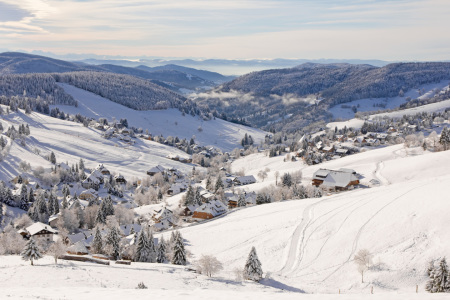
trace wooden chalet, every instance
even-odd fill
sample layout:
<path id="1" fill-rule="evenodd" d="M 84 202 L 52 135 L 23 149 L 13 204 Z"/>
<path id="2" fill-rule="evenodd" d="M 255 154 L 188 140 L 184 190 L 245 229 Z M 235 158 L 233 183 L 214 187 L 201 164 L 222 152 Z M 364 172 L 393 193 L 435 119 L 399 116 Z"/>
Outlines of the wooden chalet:
<path id="1" fill-rule="evenodd" d="M 54 240 L 54 236 L 57 235 L 58 231 L 54 229 L 49 225 L 40 222 L 36 222 L 25 229 L 26 233 L 26 237 L 30 238 L 34 238 L 37 241 L 43 241 L 50 242 Z"/>
<path id="2" fill-rule="evenodd" d="M 153 176 L 159 173 L 163 173 L 165 170 L 165 168 L 159 165 L 158 165 L 154 167 L 153 167 L 147 171 L 147 174 L 151 176 Z"/>
<path id="3" fill-rule="evenodd" d="M 354 170 L 341 168 L 342 169 L 336 170 L 320 169 L 314 173 L 312 183 L 312 185 L 317 186 L 321 186 L 328 189 L 333 190 L 346 190 L 355 186 L 359 184 L 359 178 L 357 174 Z"/>
<path id="4" fill-rule="evenodd" d="M 199 207 L 195 210 L 192 216 L 193 219 L 211 219 L 227 212 L 228 210 L 224 204 L 221 201 L 217 200 L 212 200 L 212 201 L 205 203 Z"/>
<path id="5" fill-rule="evenodd" d="M 116 182 L 117 183 L 121 183 L 126 184 L 127 181 L 125 180 L 124 176 L 123 176 L 119 174 L 117 175 L 115 175 L 114 178 Z"/>
<path id="6" fill-rule="evenodd" d="M 239 176 L 233 179 L 233 182 L 238 185 L 244 185 L 256 183 L 256 180 L 254 176 L 252 175 L 248 175 L 250 176 Z"/>

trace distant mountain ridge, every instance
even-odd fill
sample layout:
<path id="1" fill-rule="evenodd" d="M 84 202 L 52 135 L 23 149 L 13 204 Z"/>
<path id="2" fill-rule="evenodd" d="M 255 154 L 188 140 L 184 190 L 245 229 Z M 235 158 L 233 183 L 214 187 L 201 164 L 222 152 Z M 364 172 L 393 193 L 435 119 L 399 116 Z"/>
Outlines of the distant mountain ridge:
<path id="1" fill-rule="evenodd" d="M 387 65 L 383 67 L 377 67 L 369 65 L 329 64 L 324 65 L 311 63 L 302 64 L 293 68 L 279 69 L 273 69 L 250 73 L 239 77 L 230 82 L 226 83 L 206 94 L 199 95 L 196 103 L 211 110 L 215 109 L 220 113 L 224 113 L 229 117 L 240 119 L 244 118 L 252 125 L 267 129 L 273 126 L 291 130 L 300 128 L 319 120 L 328 121 L 332 118 L 328 111 L 331 106 L 360 99 L 393 97 L 424 84 L 435 83 L 444 80 L 450 80 L 450 62 L 425 62 L 423 63 L 396 63 Z"/>
<path id="2" fill-rule="evenodd" d="M 148 68 L 144 66 L 139 68 L 110 64 L 95 65 L 78 62 L 70 62 L 41 56 L 15 52 L 0 53 L 0 75 L 15 74 L 40 73 L 59 73 L 85 71 L 110 72 L 112 73 L 129 75 L 145 79 L 164 87 L 180 93 L 185 93 L 190 91 L 205 90 L 230 80 L 235 77 L 227 77 L 217 73 L 200 70 L 173 65 L 154 68 Z"/>

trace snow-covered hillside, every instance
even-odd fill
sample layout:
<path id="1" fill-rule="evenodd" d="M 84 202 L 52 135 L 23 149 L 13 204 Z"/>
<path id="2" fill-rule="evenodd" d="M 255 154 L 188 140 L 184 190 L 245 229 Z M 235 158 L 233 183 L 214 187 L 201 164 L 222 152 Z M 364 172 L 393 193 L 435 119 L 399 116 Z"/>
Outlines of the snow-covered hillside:
<path id="1" fill-rule="evenodd" d="M 425 269 L 430 259 L 438 259 L 449 254 L 450 238 L 447 227 L 450 210 L 447 197 L 447 186 L 450 182 L 450 151 L 434 153 L 407 150 L 398 145 L 346 157 L 316 166 L 306 167 L 300 162 L 282 162 L 279 157 L 269 158 L 259 153 L 233 162 L 233 169 L 246 166 L 246 174 L 254 174 L 268 166 L 271 170 L 267 180 L 247 188 L 256 189 L 273 183 L 276 169 L 281 173 L 302 169 L 304 176 L 303 184 L 309 184 L 312 173 L 319 168 L 353 168 L 364 176 L 363 183 L 375 178 L 382 184 L 378 187 L 364 188 L 316 199 L 290 201 L 268 204 L 237 210 L 223 218 L 180 230 L 189 243 L 188 249 L 198 258 L 202 254 L 214 254 L 227 266 L 222 274 L 230 276 L 234 267 L 242 267 L 252 246 L 256 247 L 265 272 L 270 272 L 274 281 L 281 282 L 287 286 L 311 293 L 336 293 L 339 289 L 346 293 L 369 293 L 372 285 L 377 292 L 414 292 L 417 283 L 422 292 L 426 280 Z M 365 276 L 365 283 L 361 284 L 361 278 L 353 261 L 354 255 L 361 249 L 368 249 L 373 253 L 374 266 Z"/>
<path id="2" fill-rule="evenodd" d="M 425 113 L 442 112 L 449 108 L 450 108 L 450 100 L 446 100 L 438 102 L 429 104 L 417 107 L 401 110 L 383 113 L 375 114 L 369 116 L 369 121 L 380 117 L 399 118 L 405 115 L 414 115 L 418 113 Z M 352 127 L 358 130 L 364 124 L 364 120 L 354 118 L 346 121 L 332 122 L 327 124 L 327 127 L 334 129 L 336 126 L 339 130 L 345 127 L 349 128 Z"/>
<path id="3" fill-rule="evenodd" d="M 78 102 L 78 107 L 58 105 L 58 107 L 66 113 L 73 114 L 79 114 L 97 119 L 102 117 L 108 120 L 126 118 L 130 126 L 138 128 L 148 129 L 150 133 L 154 135 L 173 136 L 189 139 L 194 135 L 196 141 L 202 145 L 210 145 L 218 147 L 226 151 L 230 151 L 235 148 L 240 146 L 241 140 L 246 133 L 252 136 L 255 142 L 258 143 L 263 140 L 266 133 L 261 130 L 228 122 L 218 119 L 207 121 L 188 115 L 183 116 L 179 110 L 175 109 L 148 111 L 136 111 L 118 104 L 94 94 L 67 84 L 60 84 L 68 94 L 72 95 Z"/>
<path id="4" fill-rule="evenodd" d="M 62 120 L 34 112 L 29 115 L 19 112 L 3 116 L 0 120 L 5 130 L 13 124 L 17 129 L 20 124 L 27 123 L 30 127 L 31 134 L 26 143 L 25 147 L 13 142 L 10 152 L 1 164 L 0 173 L 0 180 L 8 181 L 19 174 L 19 163 L 23 160 L 29 162 L 33 168 L 40 166 L 48 169 L 52 166 L 46 158 L 53 151 L 56 156 L 57 162 L 67 162 L 71 165 L 78 162 L 82 157 L 87 168 L 94 168 L 98 163 L 102 163 L 113 172 L 119 173 L 127 177 L 135 176 L 141 178 L 145 176 L 148 169 L 159 164 L 163 166 L 174 167 L 184 172 L 188 172 L 192 169 L 191 165 L 180 163 L 166 158 L 170 153 L 182 157 L 189 157 L 186 153 L 174 148 L 150 141 L 137 139 L 133 146 L 116 139 L 106 139 L 101 136 L 101 131 L 85 127 L 81 124 Z"/>
<path id="5" fill-rule="evenodd" d="M 449 89 L 449 85 L 448 80 L 443 80 L 438 83 L 435 83 L 422 85 L 417 88 L 406 91 L 402 97 L 401 96 L 386 98 L 372 98 L 362 99 L 344 103 L 344 108 L 339 104 L 329 109 L 330 113 L 332 113 L 335 118 L 350 119 L 354 117 L 354 113 L 351 109 L 352 106 L 356 106 L 358 111 L 364 112 L 381 110 L 383 108 L 376 105 L 383 105 L 387 109 L 391 109 L 399 107 L 403 103 L 407 102 L 407 98 L 414 99 L 419 99 L 423 100 L 432 98 L 436 93 L 436 91 L 445 90 Z"/>

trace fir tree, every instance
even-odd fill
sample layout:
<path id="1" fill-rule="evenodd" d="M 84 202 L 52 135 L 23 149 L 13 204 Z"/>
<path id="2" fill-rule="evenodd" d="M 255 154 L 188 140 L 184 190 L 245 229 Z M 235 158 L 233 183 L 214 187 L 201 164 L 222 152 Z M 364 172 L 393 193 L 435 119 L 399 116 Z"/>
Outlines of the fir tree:
<path id="1" fill-rule="evenodd" d="M 120 253 L 120 239 L 119 230 L 115 227 L 111 227 L 109 230 L 105 243 L 110 246 L 111 250 L 110 254 L 113 258 L 115 260 L 119 259 Z"/>
<path id="2" fill-rule="evenodd" d="M 202 205 L 202 199 L 200 194 L 200 190 L 198 187 L 195 192 L 194 204 L 200 206 Z"/>
<path id="3" fill-rule="evenodd" d="M 52 164 L 56 164 L 56 157 L 53 151 L 52 151 L 50 155 L 49 159 Z"/>
<path id="4" fill-rule="evenodd" d="M 3 205 L 0 201 L 0 226 L 2 225 L 3 217 Z"/>
<path id="5" fill-rule="evenodd" d="M 220 188 L 224 189 L 224 187 L 222 179 L 220 175 L 219 175 L 216 181 L 215 188 L 215 193 L 217 193 L 217 192 Z"/>
<path id="6" fill-rule="evenodd" d="M 195 193 L 192 186 L 190 185 L 189 185 L 185 198 L 185 200 L 184 205 L 187 206 L 193 205 L 195 202 Z"/>
<path id="7" fill-rule="evenodd" d="M 148 238 L 144 228 L 142 227 L 140 232 L 139 232 L 137 245 L 135 257 L 135 261 L 142 262 L 148 262 L 150 253 L 149 248 Z"/>
<path id="8" fill-rule="evenodd" d="M 247 259 L 244 269 L 244 278 L 248 280 L 258 281 L 261 280 L 263 273 L 261 266 L 261 263 L 258 258 L 255 247 L 252 247 L 252 248 Z"/>
<path id="9" fill-rule="evenodd" d="M 167 260 L 166 255 L 166 245 L 163 237 L 163 235 L 159 241 L 157 248 L 157 263 L 163 263 Z"/>
<path id="10" fill-rule="evenodd" d="M 28 211 L 29 207 L 28 202 L 28 192 L 25 184 L 22 184 L 20 196 L 20 201 L 19 208 L 23 210 Z"/>
<path id="11" fill-rule="evenodd" d="M 84 162 L 82 158 L 81 157 L 79 162 L 78 166 L 79 164 L 79 169 L 82 171 L 84 171 L 85 167 Z"/>
<path id="12" fill-rule="evenodd" d="M 33 238 L 29 238 L 31 239 L 26 243 L 25 247 L 21 253 L 22 259 L 26 261 L 29 260 L 31 261 L 31 265 L 33 265 L 33 260 L 37 260 L 43 257 L 41 253 L 39 248 L 35 242 Z"/>
<path id="13" fill-rule="evenodd" d="M 237 206 L 240 207 L 244 207 L 246 206 L 246 202 L 245 197 L 243 194 L 240 194 L 238 200 Z"/>
<path id="14" fill-rule="evenodd" d="M 177 231 L 175 235 L 175 238 L 173 248 L 173 253 L 172 264 L 179 265 L 186 265 L 186 253 L 185 251 L 183 239 L 180 233 Z"/>
<path id="15" fill-rule="evenodd" d="M 148 239 L 149 257 L 148 261 L 152 263 L 155 263 L 157 259 L 157 253 L 154 241 L 154 237 L 152 232 L 150 231 Z"/>
<path id="16" fill-rule="evenodd" d="M 433 279 L 431 292 L 434 293 L 450 292 L 450 280 L 449 275 L 448 268 L 445 257 L 441 259 L 441 260 L 438 267 L 437 267 L 433 273 Z"/>
<path id="17" fill-rule="evenodd" d="M 95 232 L 94 238 L 91 246 L 92 252 L 97 254 L 101 254 L 103 249 L 103 240 L 100 229 L 97 225 Z"/>
<path id="18" fill-rule="evenodd" d="M 106 217 L 104 213 L 104 209 L 102 209 L 102 204 L 97 211 L 96 221 L 95 219 L 96 224 L 106 224 Z M 103 205 L 103 202 L 102 203 Z"/>

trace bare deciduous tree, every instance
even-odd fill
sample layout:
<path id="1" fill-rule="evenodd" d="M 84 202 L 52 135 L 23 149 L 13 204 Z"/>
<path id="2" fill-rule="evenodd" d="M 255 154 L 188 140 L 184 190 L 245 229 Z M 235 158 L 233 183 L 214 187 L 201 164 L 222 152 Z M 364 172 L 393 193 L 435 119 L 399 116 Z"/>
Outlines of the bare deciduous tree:
<path id="1" fill-rule="evenodd" d="M 67 248 L 62 239 L 59 239 L 59 240 L 52 244 L 49 248 L 48 253 L 53 256 L 55 260 L 55 264 L 57 264 L 57 259 L 59 258 L 66 253 L 67 249 Z"/>
<path id="2" fill-rule="evenodd" d="M 372 262 L 372 255 L 368 249 L 362 249 L 355 255 L 354 260 L 355 264 L 357 265 L 357 269 L 358 271 L 361 275 L 362 283 L 364 283 L 364 273 L 369 269 Z"/>
<path id="3" fill-rule="evenodd" d="M 197 271 L 202 274 L 204 274 L 210 277 L 214 274 L 218 272 L 223 269 L 222 263 L 213 256 L 209 255 L 202 255 L 200 259 L 198 260 L 197 265 Z"/>

